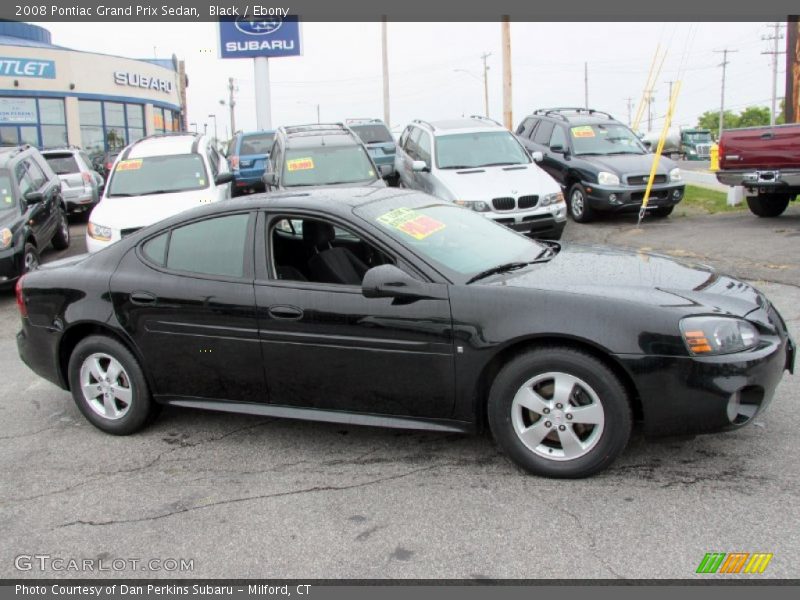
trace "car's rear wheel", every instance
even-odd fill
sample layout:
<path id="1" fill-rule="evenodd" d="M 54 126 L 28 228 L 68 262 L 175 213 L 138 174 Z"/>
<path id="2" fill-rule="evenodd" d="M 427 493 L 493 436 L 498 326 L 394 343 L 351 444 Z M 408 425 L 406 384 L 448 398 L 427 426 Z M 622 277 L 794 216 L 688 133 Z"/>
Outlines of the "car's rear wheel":
<path id="1" fill-rule="evenodd" d="M 587 193 L 584 187 L 580 183 L 576 183 L 569 188 L 568 197 L 568 206 L 571 217 L 577 222 L 583 223 L 591 221 L 594 216 L 594 212 L 589 205 Z"/>
<path id="2" fill-rule="evenodd" d="M 21 269 L 23 275 L 37 269 L 40 263 L 39 254 L 36 246 L 29 242 L 26 242 L 23 253 Z"/>
<path id="3" fill-rule="evenodd" d="M 489 423 L 496 442 L 512 460 L 531 473 L 542 476 L 560 478 L 577 478 L 589 476 L 608 467 L 625 448 L 632 430 L 632 414 L 625 388 L 616 376 L 604 363 L 587 353 L 567 347 L 543 347 L 520 355 L 507 364 L 498 374 L 491 388 L 488 409 Z"/>
<path id="4" fill-rule="evenodd" d="M 779 194 L 773 193 L 771 194 L 760 194 L 759 196 L 747 197 L 747 203 L 749 208 L 752 213 L 760 217 L 764 217 L 768 218 L 780 216 L 786 209 L 792 197 L 788 194 Z"/>
<path id="5" fill-rule="evenodd" d="M 59 212 L 57 229 L 52 240 L 52 245 L 55 250 L 63 250 L 69 247 L 70 241 L 70 234 L 68 217 L 66 210 L 60 208 Z"/>
<path id="6" fill-rule="evenodd" d="M 78 343 L 71 355 L 68 367 L 69 384 L 74 400 L 85 417 L 95 426 L 105 432 L 116 435 L 127 435 L 142 429 L 155 413 L 155 406 L 151 398 L 144 375 L 137 361 L 130 351 L 117 341 L 107 336 L 90 336 Z"/>

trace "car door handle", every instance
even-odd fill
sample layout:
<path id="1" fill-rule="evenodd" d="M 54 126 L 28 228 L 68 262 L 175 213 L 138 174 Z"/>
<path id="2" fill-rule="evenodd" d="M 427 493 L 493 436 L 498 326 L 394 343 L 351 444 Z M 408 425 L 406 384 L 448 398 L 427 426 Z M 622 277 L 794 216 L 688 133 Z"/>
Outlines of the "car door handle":
<path id="1" fill-rule="evenodd" d="M 291 320 L 300 320 L 303 316 L 303 311 L 297 307 L 284 305 L 276 305 L 268 308 L 268 312 L 271 317 L 276 319 Z"/>
<path id="2" fill-rule="evenodd" d="M 766 133 L 762 133 L 760 136 L 761 139 L 771 139 L 774 137 L 774 133 L 770 132 L 764 132 Z"/>
<path id="3" fill-rule="evenodd" d="M 157 299 L 156 296 L 148 292 L 134 292 L 130 294 L 130 299 L 133 304 L 142 305 L 147 305 L 154 304 Z"/>

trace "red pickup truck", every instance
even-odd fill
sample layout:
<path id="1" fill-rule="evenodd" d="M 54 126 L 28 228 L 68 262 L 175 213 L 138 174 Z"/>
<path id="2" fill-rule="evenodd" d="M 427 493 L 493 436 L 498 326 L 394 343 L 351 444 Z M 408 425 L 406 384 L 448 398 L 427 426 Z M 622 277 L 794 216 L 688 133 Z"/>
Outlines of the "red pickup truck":
<path id="1" fill-rule="evenodd" d="M 782 214 L 788 205 L 800 192 L 800 124 L 795 124 L 737 129 L 724 131 L 719 143 L 720 169 L 717 173 L 717 178 L 721 183 L 732 186 L 743 186 L 750 211 L 761 217 L 776 217 Z"/>

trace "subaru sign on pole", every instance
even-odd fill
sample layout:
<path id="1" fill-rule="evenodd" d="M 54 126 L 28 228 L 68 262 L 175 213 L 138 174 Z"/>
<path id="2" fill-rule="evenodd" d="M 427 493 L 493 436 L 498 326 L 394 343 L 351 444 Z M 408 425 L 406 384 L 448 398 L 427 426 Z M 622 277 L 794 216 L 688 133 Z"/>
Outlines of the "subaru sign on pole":
<path id="1" fill-rule="evenodd" d="M 284 19 L 280 18 L 263 19 L 251 17 L 220 21 L 220 51 L 221 58 L 246 58 L 269 57 L 296 56 L 301 54 L 300 30 L 298 21 L 296 16 L 288 16 Z"/>
<path id="2" fill-rule="evenodd" d="M 256 99 L 256 110 L 257 126 L 259 130 L 271 130 L 271 108 L 268 58 L 274 57 L 299 56 L 301 52 L 300 28 L 297 16 L 287 16 L 283 18 L 277 17 L 238 17 L 234 19 L 224 18 L 219 21 L 220 45 L 220 57 L 224 59 L 237 58 L 252 58 L 254 63 L 254 79 Z"/>

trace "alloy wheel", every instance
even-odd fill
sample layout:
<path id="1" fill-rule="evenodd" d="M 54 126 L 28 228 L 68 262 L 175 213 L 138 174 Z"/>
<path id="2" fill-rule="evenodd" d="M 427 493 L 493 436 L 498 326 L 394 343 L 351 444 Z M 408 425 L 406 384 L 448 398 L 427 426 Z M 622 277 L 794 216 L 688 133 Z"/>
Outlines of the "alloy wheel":
<path id="1" fill-rule="evenodd" d="M 83 361 L 80 371 L 80 383 L 83 396 L 89 407 L 98 415 L 110 420 L 120 419 L 127 414 L 131 406 L 133 395 L 133 389 L 131 381 L 127 373 L 119 361 L 106 353 L 93 353 Z"/>
<path id="2" fill-rule="evenodd" d="M 570 208 L 574 217 L 578 218 L 581 217 L 584 211 L 584 197 L 581 191 L 576 189 L 572 192 L 570 200 Z"/>

